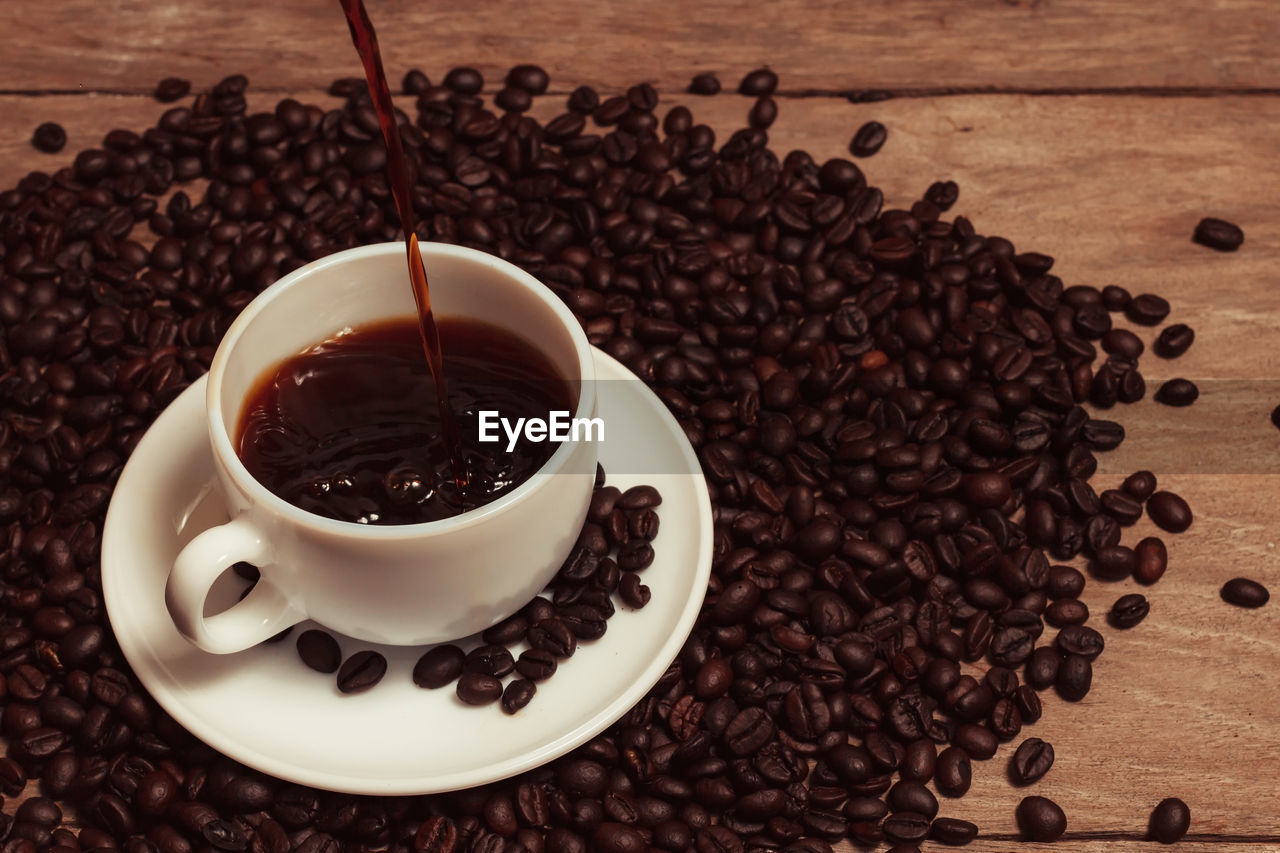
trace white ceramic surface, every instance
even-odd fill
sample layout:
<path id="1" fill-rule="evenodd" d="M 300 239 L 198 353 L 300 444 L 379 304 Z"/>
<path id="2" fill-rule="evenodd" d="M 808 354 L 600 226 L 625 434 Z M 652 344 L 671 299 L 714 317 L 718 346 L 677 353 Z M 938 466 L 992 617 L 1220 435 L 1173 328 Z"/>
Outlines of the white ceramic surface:
<path id="1" fill-rule="evenodd" d="M 403 243 L 383 243 L 336 253 L 296 270 L 266 289 L 241 312 L 220 343 L 206 380 L 207 427 L 223 499 L 231 510 L 232 521 L 201 533 L 176 556 L 165 599 L 179 630 L 206 652 L 229 653 L 247 648 L 308 617 L 343 634 L 373 642 L 415 645 L 446 641 L 480 631 L 508 616 L 546 585 L 571 550 L 590 501 L 598 450 L 596 441 L 565 440 L 534 475 L 500 499 L 455 517 L 412 525 L 365 525 L 321 517 L 289 504 L 256 481 L 235 453 L 234 440 L 246 400 L 261 374 L 308 346 L 373 320 L 414 315 L 413 291 L 407 286 Z M 578 321 L 546 286 L 516 266 L 480 251 L 438 243 L 421 243 L 422 257 L 431 277 L 432 306 L 437 317 L 473 317 L 520 335 L 547 356 L 579 396 L 573 418 L 593 418 L 597 412 L 592 351 Z M 205 597 L 224 567 L 240 560 L 259 566 L 263 578 L 245 600 L 217 615 L 206 615 Z M 541 507 L 557 505 L 561 513 L 549 519 Z"/>
<path id="2" fill-rule="evenodd" d="M 642 573 L 653 594 L 647 607 L 634 611 L 620 605 L 601 640 L 582 644 L 521 712 L 507 717 L 497 705 L 479 708 L 462 705 L 451 688 L 429 691 L 414 687 L 409 674 L 422 648 L 377 646 L 340 637 L 344 655 L 372 647 L 386 654 L 390 665 L 383 681 L 364 694 L 341 695 L 332 676 L 309 671 L 298 659 L 293 640 L 302 625 L 285 641 L 226 655 L 203 653 L 180 635 L 166 611 L 162 590 L 173 558 L 194 532 L 227 519 L 203 425 L 205 380 L 195 383 L 166 410 L 142 439 L 120 477 L 106 518 L 101 563 L 105 602 L 118 643 L 141 682 L 178 722 L 211 746 L 245 764 L 284 779 L 331 790 L 382 795 L 429 793 L 464 788 L 507 777 L 547 762 L 591 738 L 630 709 L 658 679 L 686 639 L 702 603 L 711 567 L 712 523 L 708 493 L 696 458 L 678 425 L 659 400 L 614 359 L 595 350 L 600 412 L 611 430 L 600 452 L 610 483 L 622 488 L 648 482 L 663 493 L 655 563 Z M 229 572 L 213 588 L 216 604 L 231 604 L 244 583 Z M 545 517 L 554 519 L 557 508 L 548 504 Z"/>

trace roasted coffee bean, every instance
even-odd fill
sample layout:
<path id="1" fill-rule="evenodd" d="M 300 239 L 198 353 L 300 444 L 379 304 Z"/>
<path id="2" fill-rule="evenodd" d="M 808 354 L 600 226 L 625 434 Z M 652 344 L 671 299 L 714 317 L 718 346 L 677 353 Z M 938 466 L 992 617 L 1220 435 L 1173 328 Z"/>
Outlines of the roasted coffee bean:
<path id="1" fill-rule="evenodd" d="M 1148 826 L 1148 834 L 1151 839 L 1163 844 L 1173 844 L 1181 840 L 1186 834 L 1190 826 L 1191 817 L 1189 807 L 1179 798 L 1166 798 L 1159 803 L 1151 813 Z"/>
<path id="2" fill-rule="evenodd" d="M 966 755 L 976 760 L 986 760 L 994 756 L 998 748 L 999 742 L 995 734 L 989 729 L 983 726 L 970 723 L 963 723 L 958 726 L 952 739 L 954 744 L 964 750 Z"/>
<path id="3" fill-rule="evenodd" d="M 900 812 L 912 812 L 921 814 L 930 819 L 936 816 L 939 807 L 936 799 L 926 786 L 918 782 L 900 781 L 891 787 L 888 794 L 887 802 L 891 809 Z"/>
<path id="4" fill-rule="evenodd" d="M 456 693 L 459 699 L 467 705 L 487 705 L 499 700 L 503 694 L 503 684 L 497 677 L 475 672 L 465 672 L 457 682 Z"/>
<path id="5" fill-rule="evenodd" d="M 1180 357 L 1189 349 L 1194 340 L 1195 334 L 1193 329 L 1185 324 L 1180 323 L 1168 326 L 1161 330 L 1152 346 L 1153 352 L 1159 357 L 1169 359 Z"/>
<path id="6" fill-rule="evenodd" d="M 549 83 L 549 76 L 546 71 L 539 66 L 530 64 L 523 64 L 512 67 L 508 72 L 505 79 L 507 85 L 519 88 L 533 95 L 540 95 L 547 91 Z"/>
<path id="7" fill-rule="evenodd" d="M 557 668 L 557 658 L 551 653 L 536 648 L 527 650 L 521 653 L 515 664 L 515 671 L 525 678 L 535 682 L 545 680 L 553 675 Z"/>
<path id="8" fill-rule="evenodd" d="M 1038 738 L 1027 738 L 1016 750 L 1011 760 L 1010 773 L 1016 784 L 1029 785 L 1041 779 L 1054 764 L 1054 751 L 1052 745 Z"/>
<path id="9" fill-rule="evenodd" d="M 1134 548 L 1134 577 L 1139 583 L 1148 584 L 1154 583 L 1161 578 L 1166 570 L 1168 560 L 1166 547 L 1163 541 L 1156 537 L 1148 537 L 1139 541 Z"/>
<path id="10" fill-rule="evenodd" d="M 942 817 L 934 820 L 930 828 L 929 838 L 942 844 L 954 846 L 963 846 L 972 842 L 978 836 L 978 826 L 972 822 L 956 818 Z"/>
<path id="11" fill-rule="evenodd" d="M 928 837 L 931 821 L 927 816 L 911 812 L 899 812 L 890 815 L 884 822 L 881 828 L 886 838 L 898 842 L 913 843 L 921 841 Z"/>
<path id="12" fill-rule="evenodd" d="M 963 748 L 956 746 L 950 746 L 940 752 L 937 761 L 934 779 L 938 791 L 946 796 L 955 797 L 963 796 L 969 789 L 972 776 L 970 758 Z"/>
<path id="13" fill-rule="evenodd" d="M 690 94 L 701 95 L 714 95 L 719 93 L 721 89 L 721 85 L 718 79 L 714 74 L 708 73 L 700 73 L 692 78 L 687 90 Z"/>
<path id="14" fill-rule="evenodd" d="M 1183 407 L 1188 406 L 1195 402 L 1199 395 L 1199 391 L 1196 385 L 1189 380 L 1182 378 L 1175 378 L 1164 382 L 1154 395 L 1155 401 L 1173 407 Z"/>
<path id="15" fill-rule="evenodd" d="M 1221 219 L 1211 218 L 1204 218 L 1197 225 L 1193 233 L 1193 241 L 1197 243 L 1219 251 L 1228 252 L 1236 251 L 1242 243 L 1244 238 L 1243 231 L 1237 225 Z"/>
<path id="16" fill-rule="evenodd" d="M 1085 697 L 1090 690 L 1092 681 L 1092 665 L 1088 658 L 1078 655 L 1067 655 L 1063 659 L 1058 671 L 1055 686 L 1059 695 L 1067 701 L 1079 701 Z"/>
<path id="17" fill-rule="evenodd" d="M 1148 499 L 1146 508 L 1149 516 L 1154 523 L 1163 530 L 1174 533 L 1181 533 L 1188 529 L 1191 525 L 1193 518 L 1191 510 L 1185 500 L 1175 493 L 1167 491 L 1157 491 Z"/>
<path id="18" fill-rule="evenodd" d="M 1105 580 L 1120 580 L 1128 577 L 1133 574 L 1136 564 L 1136 555 L 1133 549 L 1119 545 L 1105 547 L 1098 549 L 1090 566 L 1093 573 L 1098 577 Z"/>
<path id="19" fill-rule="evenodd" d="M 1052 685 L 1056 680 L 1063 656 L 1056 649 L 1046 646 L 1041 646 L 1033 652 L 1026 665 L 1026 681 L 1036 689 L 1042 690 Z"/>
<path id="20" fill-rule="evenodd" d="M 854 156 L 862 158 L 871 156 L 878 152 L 887 139 L 887 129 L 879 121 L 868 121 L 858 129 L 849 145 L 849 150 Z"/>
<path id="21" fill-rule="evenodd" d="M 1065 654 L 1082 656 L 1092 660 L 1099 656 L 1105 647 L 1104 639 L 1100 633 L 1094 629 L 1084 625 L 1071 625 L 1062 629 L 1055 639 L 1055 645 Z"/>
<path id="22" fill-rule="evenodd" d="M 304 664 L 315 671 L 327 674 L 337 672 L 342 661 L 340 646 L 332 635 L 322 630 L 311 629 L 301 633 L 296 640 L 296 648 L 299 656 Z"/>
<path id="23" fill-rule="evenodd" d="M 1023 799 L 1015 809 L 1015 818 L 1020 831 L 1027 840 L 1039 842 L 1054 842 L 1063 836 L 1067 826 L 1067 819 L 1062 809 L 1051 800 L 1038 796 L 1031 796 Z"/>
<path id="24" fill-rule="evenodd" d="M 1133 298 L 1133 299 L 1125 310 L 1126 317 L 1131 321 L 1139 325 L 1152 326 L 1157 325 L 1165 319 L 1170 311 L 1170 306 L 1167 300 L 1154 294 L 1142 294 Z"/>
<path id="25" fill-rule="evenodd" d="M 1141 622 L 1148 614 L 1150 606 L 1144 595 L 1134 593 L 1121 596 L 1113 605 L 1108 614 L 1108 622 L 1114 627 L 1122 629 L 1132 628 Z"/>
<path id="26" fill-rule="evenodd" d="M 166 77 L 159 81 L 153 95 L 156 100 L 162 103 L 171 103 L 187 96 L 191 88 L 190 82 L 184 79 L 175 77 Z"/>
<path id="27" fill-rule="evenodd" d="M 741 79 L 738 89 L 739 94 L 751 96 L 764 96 L 771 95 L 775 92 L 778 82 L 778 76 L 772 71 L 766 68 L 761 68 L 750 72 Z"/>
<path id="28" fill-rule="evenodd" d="M 505 646 L 494 644 L 485 644 L 474 649 L 465 656 L 463 664 L 466 671 L 476 672 L 501 678 L 512 672 L 515 668 L 515 661 L 511 653 Z"/>
<path id="29" fill-rule="evenodd" d="M 1066 598 L 1076 598 L 1083 592 L 1085 585 L 1085 576 L 1073 567 L 1062 565 L 1052 566 L 1047 580 L 1046 589 L 1050 597 L 1055 599 Z"/>
<path id="30" fill-rule="evenodd" d="M 1230 580 L 1221 588 L 1220 595 L 1223 601 L 1242 608 L 1258 608 L 1264 606 L 1269 600 L 1269 592 L 1266 587 L 1255 581 L 1244 578 L 1235 578 Z"/>
<path id="31" fill-rule="evenodd" d="M 1272 410 L 1270 417 L 1271 424 L 1279 429 L 1280 429 L 1280 406 L 1278 406 Z"/>
<path id="32" fill-rule="evenodd" d="M 463 673 L 466 655 L 460 648 L 451 644 L 444 644 L 435 647 L 423 654 L 415 664 L 412 674 L 413 681 L 419 687 L 435 689 L 451 683 Z"/>
<path id="33" fill-rule="evenodd" d="M 342 664 L 337 673 L 337 685 L 340 692 L 345 693 L 361 692 L 375 686 L 386 673 L 387 661 L 380 653 L 370 650 L 364 650 L 355 653 Z"/>
<path id="34" fill-rule="evenodd" d="M 30 143 L 37 149 L 46 153 L 58 153 L 65 147 L 67 140 L 66 132 L 59 124 L 52 122 L 46 122 L 39 125 L 34 132 Z"/>
<path id="35" fill-rule="evenodd" d="M 501 698 L 501 707 L 505 714 L 514 714 L 529 704 L 536 691 L 536 685 L 532 680 L 524 679 L 514 679 L 503 690 Z"/>

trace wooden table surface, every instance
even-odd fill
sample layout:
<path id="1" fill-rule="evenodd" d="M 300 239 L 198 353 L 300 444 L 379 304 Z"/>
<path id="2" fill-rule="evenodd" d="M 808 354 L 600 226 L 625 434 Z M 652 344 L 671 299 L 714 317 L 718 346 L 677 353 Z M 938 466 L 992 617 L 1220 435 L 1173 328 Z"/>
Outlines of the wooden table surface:
<path id="1" fill-rule="evenodd" d="M 1150 808 L 1166 795 L 1184 798 L 1193 812 L 1192 831 L 1178 850 L 1249 851 L 1280 849 L 1280 601 L 1255 612 L 1227 607 L 1216 594 L 1225 579 L 1246 574 L 1280 590 L 1275 528 L 1280 514 L 1280 434 L 1266 419 L 1280 390 L 1280 97 L 1280 6 L 1273 0 L 969 0 L 780 0 L 770 4 L 675 0 L 585 3 L 368 0 L 393 79 L 418 66 L 435 80 L 456 63 L 475 65 L 492 84 L 514 62 L 541 63 L 552 74 L 552 92 L 534 112 L 546 118 L 560 111 L 564 93 L 584 82 L 611 94 L 642 80 L 655 84 L 667 105 L 683 101 L 722 134 L 741 126 L 751 101 L 732 93 L 704 99 L 682 94 L 692 74 L 713 70 L 731 93 L 742 74 L 765 63 L 780 74 L 780 119 L 769 134 L 775 151 L 805 148 L 819 159 L 843 154 L 855 128 L 873 118 L 889 127 L 888 143 L 861 166 L 894 206 L 909 206 L 934 179 L 954 179 L 962 188 L 956 208 L 979 228 L 1053 256 L 1066 283 L 1122 284 L 1135 293 L 1159 292 L 1174 305 L 1168 322 L 1188 322 L 1198 333 L 1190 353 L 1176 362 L 1144 359 L 1149 390 L 1175 374 L 1199 381 L 1203 396 L 1191 409 L 1164 409 L 1149 399 L 1118 411 L 1130 437 L 1118 451 L 1104 456 L 1093 485 L 1102 490 L 1144 466 L 1191 502 L 1197 518 L 1189 533 L 1169 539 L 1171 570 L 1149 593 L 1152 614 L 1135 631 L 1111 632 L 1087 700 L 1070 706 L 1048 693 L 1044 720 L 1023 732 L 1053 741 L 1058 762 L 1031 791 L 1054 798 L 1069 814 L 1069 832 L 1057 849 L 1119 853 L 1152 848 L 1141 840 Z M 327 82 L 360 73 L 336 4 L 319 0 L 119 0 L 6 0 L 0 68 L 0 187 L 10 187 L 30 169 L 55 170 L 114 127 L 147 128 L 164 108 L 149 97 L 158 78 L 177 74 L 204 88 L 231 72 L 250 76 L 252 109 L 288 95 L 328 105 Z M 1021 850 L 1012 813 L 1022 795 L 1004 780 L 1009 745 L 993 761 L 977 765 L 971 794 L 943 804 L 943 814 L 975 820 L 983 831 L 973 851 Z M 1191 229 L 1206 214 L 1231 219 L 1247 233 L 1239 253 L 1222 254 L 1191 244 Z M 61 155 L 40 154 L 27 142 L 37 123 L 62 122 L 71 140 Z M 1092 583 L 1084 599 L 1098 615 L 1132 585 Z M 847 92 L 887 91 L 888 101 L 852 103 Z M 1153 530 L 1146 520 L 1125 534 L 1129 544 Z"/>

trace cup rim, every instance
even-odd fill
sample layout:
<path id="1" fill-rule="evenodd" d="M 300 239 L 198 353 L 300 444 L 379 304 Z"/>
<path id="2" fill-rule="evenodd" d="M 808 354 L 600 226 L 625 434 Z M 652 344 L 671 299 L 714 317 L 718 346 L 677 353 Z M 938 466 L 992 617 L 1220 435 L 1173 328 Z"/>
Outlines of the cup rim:
<path id="1" fill-rule="evenodd" d="M 283 276 L 259 293 L 238 315 L 227 330 L 217 348 L 209 370 L 206 391 L 206 418 L 215 455 L 255 507 L 262 507 L 291 524 L 333 536 L 381 541 L 396 541 L 450 533 L 479 524 L 531 498 L 545 478 L 559 474 L 576 450 L 575 442 L 563 441 L 549 459 L 523 483 L 498 499 L 455 516 L 410 524 L 368 524 L 329 518 L 297 507 L 269 490 L 252 475 L 237 454 L 223 416 L 221 389 L 224 374 L 236 342 L 268 305 L 299 282 L 329 267 L 357 263 L 367 258 L 396 254 L 404 258 L 406 250 L 403 241 L 365 245 L 343 250 L 311 262 Z M 573 417 L 584 417 L 595 411 L 594 363 L 591 346 L 578 320 L 547 286 L 524 270 L 496 256 L 475 249 L 444 243 L 419 241 L 419 247 L 425 265 L 431 257 L 447 256 L 485 266 L 521 285 L 552 310 L 568 333 L 578 359 L 579 393 Z"/>

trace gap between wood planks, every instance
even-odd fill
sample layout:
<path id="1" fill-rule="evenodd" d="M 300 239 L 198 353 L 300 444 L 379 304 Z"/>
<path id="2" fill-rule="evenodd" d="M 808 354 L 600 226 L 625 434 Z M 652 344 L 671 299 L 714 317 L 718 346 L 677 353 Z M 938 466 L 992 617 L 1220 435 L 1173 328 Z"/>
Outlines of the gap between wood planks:
<path id="1" fill-rule="evenodd" d="M 1000 87 L 996 86 L 954 87 L 943 86 L 899 89 L 830 90 L 820 89 L 777 90 L 772 97 L 791 99 L 820 98 L 844 98 L 860 103 L 900 99 L 995 95 L 1035 96 L 1194 97 L 1280 97 L 1280 87 L 1180 86 L 1063 87 Z M 76 95 L 102 95 L 153 98 L 153 90 L 78 87 L 67 89 L 0 89 L 0 96 L 45 97 Z M 258 87 L 249 82 L 254 93 L 290 95 L 308 91 L 326 93 L 324 89 L 299 89 L 295 87 Z M 658 88 L 659 94 L 684 95 L 699 98 L 738 94 L 734 89 L 725 88 L 715 96 L 695 95 L 681 89 L 670 93 Z M 572 90 L 550 89 L 538 97 L 568 96 Z M 485 93 L 491 95 L 498 90 L 485 89 Z M 601 92 L 623 91 L 605 88 Z M 752 100 L 756 96 L 738 95 Z"/>

